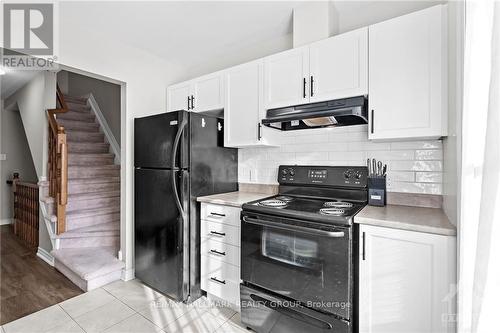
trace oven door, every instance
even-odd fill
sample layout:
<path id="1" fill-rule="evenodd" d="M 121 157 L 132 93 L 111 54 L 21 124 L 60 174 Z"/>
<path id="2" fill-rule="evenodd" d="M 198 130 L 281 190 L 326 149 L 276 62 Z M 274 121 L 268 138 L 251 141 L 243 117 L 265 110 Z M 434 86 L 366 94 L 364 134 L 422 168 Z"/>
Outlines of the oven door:
<path id="1" fill-rule="evenodd" d="M 302 302 L 305 306 L 334 314 L 350 321 L 353 294 L 352 247 L 352 227 L 325 226 L 298 220 L 258 214 L 243 211 L 242 215 L 241 248 L 241 277 L 243 281 L 268 290 L 291 299 Z"/>

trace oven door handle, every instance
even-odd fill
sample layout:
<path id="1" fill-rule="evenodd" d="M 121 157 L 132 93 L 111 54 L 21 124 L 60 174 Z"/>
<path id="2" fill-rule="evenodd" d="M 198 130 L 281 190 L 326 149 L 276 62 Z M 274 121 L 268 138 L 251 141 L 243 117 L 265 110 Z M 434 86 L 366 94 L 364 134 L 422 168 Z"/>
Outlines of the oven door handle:
<path id="1" fill-rule="evenodd" d="M 345 233 L 342 231 L 328 231 L 319 229 L 315 229 L 299 226 L 291 225 L 287 225 L 280 223 L 270 221 L 251 218 L 244 216 L 242 220 L 246 223 L 269 227 L 290 231 L 294 231 L 316 235 L 319 235 L 334 238 L 341 238 L 345 236 Z"/>

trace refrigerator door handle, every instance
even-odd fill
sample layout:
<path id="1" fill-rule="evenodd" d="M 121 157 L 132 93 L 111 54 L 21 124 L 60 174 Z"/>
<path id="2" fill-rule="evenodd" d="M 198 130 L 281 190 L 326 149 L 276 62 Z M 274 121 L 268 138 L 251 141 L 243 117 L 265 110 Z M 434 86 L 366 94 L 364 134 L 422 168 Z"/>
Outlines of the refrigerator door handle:
<path id="1" fill-rule="evenodd" d="M 184 221 L 185 219 L 185 212 L 182 206 L 179 195 L 177 189 L 176 173 L 176 169 L 177 169 L 175 165 L 179 143 L 183 132 L 187 124 L 187 119 L 184 117 L 180 125 L 173 144 L 171 164 L 173 168 L 172 177 L 171 179 L 172 183 L 172 187 L 175 199 L 175 202 Z M 180 169 L 177 170 L 181 171 Z"/>

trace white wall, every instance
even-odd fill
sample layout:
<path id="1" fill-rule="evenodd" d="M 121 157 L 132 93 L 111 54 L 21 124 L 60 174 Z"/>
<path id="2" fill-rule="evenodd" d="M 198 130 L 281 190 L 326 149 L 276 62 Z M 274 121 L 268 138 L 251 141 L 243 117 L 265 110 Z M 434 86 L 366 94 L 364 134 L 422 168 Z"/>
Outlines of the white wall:
<path id="1" fill-rule="evenodd" d="M 366 158 L 375 158 L 388 164 L 388 191 L 395 192 L 400 192 L 434 194 L 442 194 L 442 181 L 443 159 L 442 142 L 438 140 L 427 141 L 385 142 L 374 142 L 368 141 L 367 125 L 360 125 L 325 129 L 314 129 L 280 132 L 280 147 L 274 148 L 248 148 L 239 150 L 239 182 L 277 184 L 277 172 L 279 164 L 328 165 L 366 166 Z"/>
<path id="2" fill-rule="evenodd" d="M 0 111 L 0 136 L 0 152 L 6 154 L 7 158 L 5 161 L 0 161 L 0 220 L 13 219 L 13 204 L 12 187 L 5 182 L 12 178 L 14 172 L 18 172 L 22 181 L 31 182 L 37 182 L 38 180 L 21 118 L 18 110 L 4 110 L 3 107 Z"/>
<path id="3" fill-rule="evenodd" d="M 109 78 L 122 83 L 121 150 L 121 177 L 122 181 L 121 198 L 121 251 L 128 275 L 132 272 L 133 264 L 133 147 L 133 118 L 166 111 L 166 87 L 179 79 L 177 69 L 164 60 L 141 50 L 129 46 L 88 32 L 84 27 L 75 25 L 69 20 L 65 19 L 65 9 L 72 5 L 70 1 L 66 3 L 60 3 L 60 53 L 59 58 L 60 63 L 71 68 L 96 74 L 104 79 Z"/>
<path id="4" fill-rule="evenodd" d="M 48 124 L 45 110 L 55 107 L 55 73 L 47 72 L 41 72 L 23 87 L 5 101 L 5 107 L 8 108 L 16 102 L 19 110 L 28 142 L 35 167 L 36 173 L 39 180 L 43 179 L 47 174 L 48 152 Z"/>
<path id="5" fill-rule="evenodd" d="M 446 2 L 448 1 L 425 0 L 409 1 L 411 0 L 395 1 L 346 1 L 332 2 L 339 12 L 338 23 L 339 34 L 341 33 L 353 30 L 400 16 Z"/>

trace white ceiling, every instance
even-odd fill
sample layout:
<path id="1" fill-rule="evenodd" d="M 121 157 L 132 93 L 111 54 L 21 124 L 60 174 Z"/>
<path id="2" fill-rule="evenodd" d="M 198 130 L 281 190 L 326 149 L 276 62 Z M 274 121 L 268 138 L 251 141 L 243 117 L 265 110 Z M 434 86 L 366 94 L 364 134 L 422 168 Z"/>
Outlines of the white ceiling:
<path id="1" fill-rule="evenodd" d="M 65 25 L 69 25 L 90 31 L 103 37 L 113 39 L 158 56 L 186 71 L 192 76 L 224 68 L 284 50 L 292 47 L 292 16 L 293 8 L 308 1 L 141 1 L 112 1 L 104 2 L 66 1 L 59 4 L 60 29 L 64 29 Z M 437 1 L 402 1 L 330 1 L 337 12 L 339 31 L 343 32 L 434 5 Z"/>
<path id="2" fill-rule="evenodd" d="M 5 75 L 0 75 L 0 89 L 1 93 L 0 96 L 3 101 L 10 96 L 19 89 L 23 87 L 27 83 L 37 74 L 39 73 L 38 71 L 28 70 L 13 70 L 5 69 Z"/>
<path id="3" fill-rule="evenodd" d="M 292 11 L 298 1 L 258 2 L 229 1 L 221 2 L 214 1 L 192 2 L 163 1 L 165 2 L 60 2 L 61 30 L 65 21 L 69 24 L 80 24 L 90 29 L 161 57 L 173 63 L 185 66 L 195 64 L 240 47 L 263 40 L 269 40 L 292 33 Z"/>

